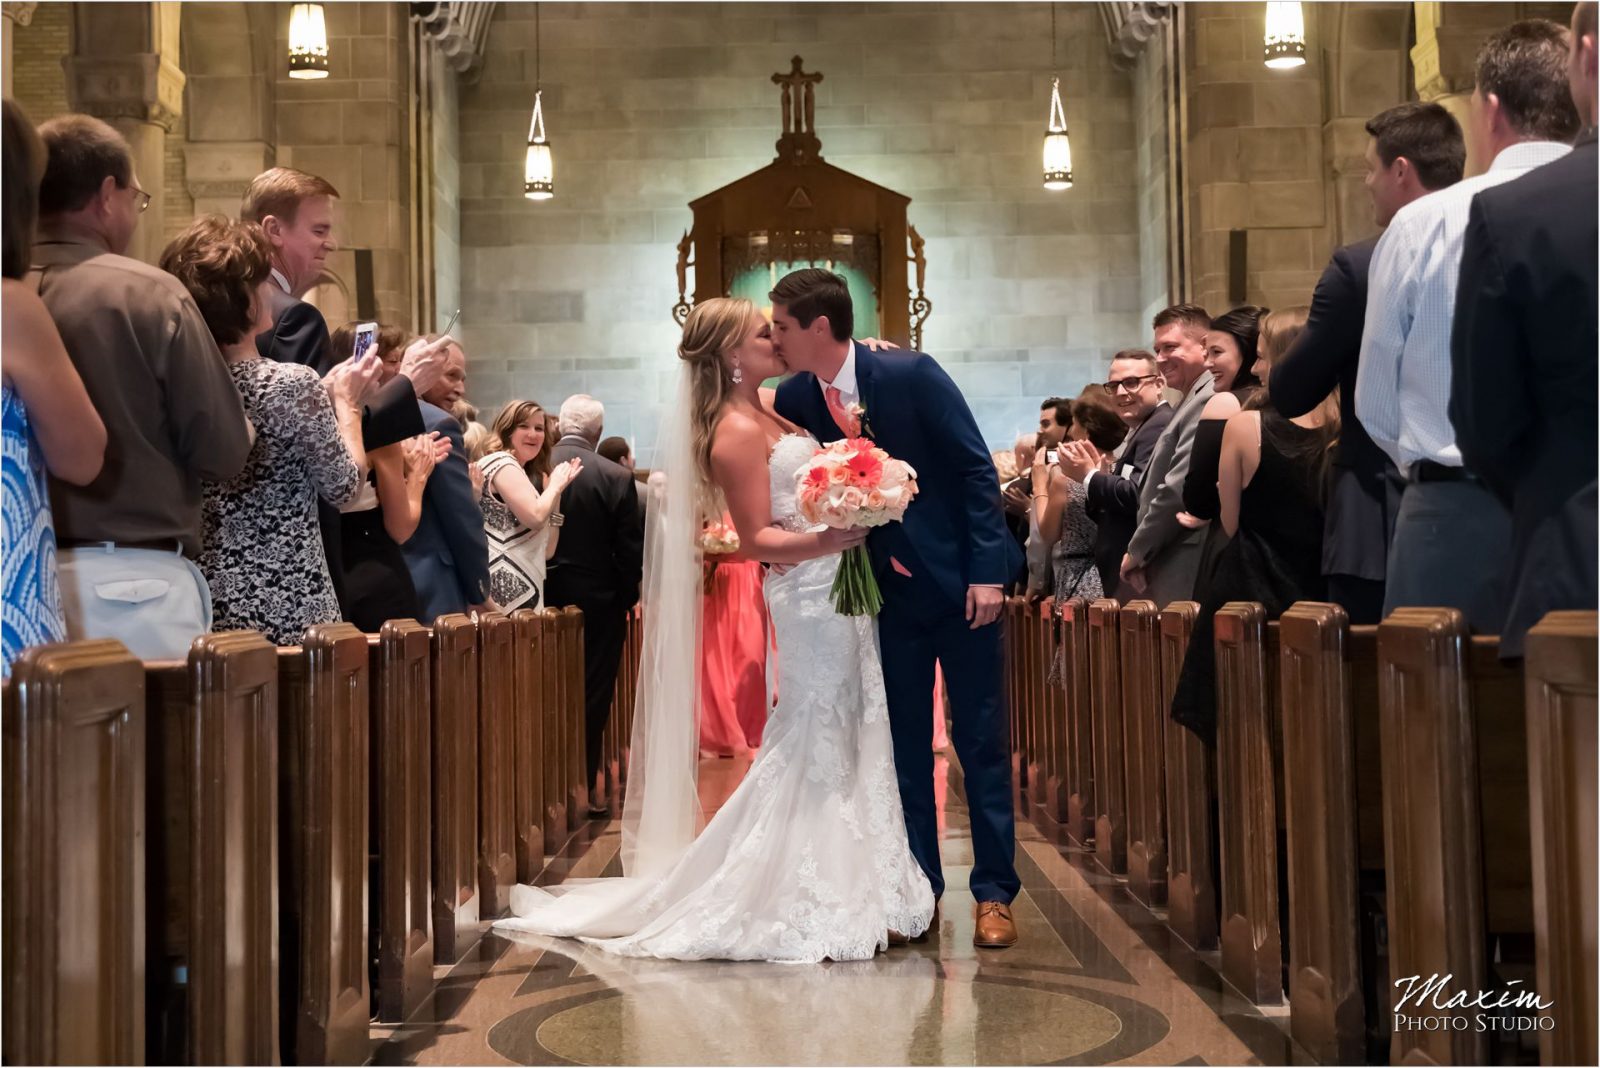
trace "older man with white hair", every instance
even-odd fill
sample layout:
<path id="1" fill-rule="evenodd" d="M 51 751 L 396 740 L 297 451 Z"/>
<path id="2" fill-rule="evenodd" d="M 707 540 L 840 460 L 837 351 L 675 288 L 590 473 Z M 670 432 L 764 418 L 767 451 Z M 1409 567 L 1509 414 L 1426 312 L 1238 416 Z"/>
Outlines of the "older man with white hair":
<path id="1" fill-rule="evenodd" d="M 642 574 L 643 528 L 634 473 L 595 451 L 604 429 L 604 407 L 593 397 L 581 394 L 567 398 L 559 412 L 559 437 L 551 458 L 552 466 L 580 457 L 583 468 L 565 491 L 562 504 L 564 517 L 562 535 L 549 565 L 544 600 L 549 607 L 579 606 L 585 617 L 586 761 L 588 787 L 592 792 L 600 764 L 602 735 L 608 718 L 624 638 L 626 616 L 638 599 Z M 600 819 L 610 814 L 596 794 L 589 815 Z"/>

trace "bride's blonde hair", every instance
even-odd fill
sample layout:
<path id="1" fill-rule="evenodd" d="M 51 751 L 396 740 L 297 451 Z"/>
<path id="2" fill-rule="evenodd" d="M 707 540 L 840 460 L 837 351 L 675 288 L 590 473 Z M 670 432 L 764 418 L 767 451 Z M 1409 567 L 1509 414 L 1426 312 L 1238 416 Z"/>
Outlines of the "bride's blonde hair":
<path id="1" fill-rule="evenodd" d="M 692 452 L 704 502 L 708 508 L 716 508 L 718 498 L 711 469 L 711 455 L 714 432 L 723 407 L 732 390 L 732 377 L 722 357 L 740 345 L 758 313 L 753 303 L 745 298 L 717 297 L 698 302 L 687 316 L 677 355 L 689 365 L 691 387 L 690 416 Z"/>

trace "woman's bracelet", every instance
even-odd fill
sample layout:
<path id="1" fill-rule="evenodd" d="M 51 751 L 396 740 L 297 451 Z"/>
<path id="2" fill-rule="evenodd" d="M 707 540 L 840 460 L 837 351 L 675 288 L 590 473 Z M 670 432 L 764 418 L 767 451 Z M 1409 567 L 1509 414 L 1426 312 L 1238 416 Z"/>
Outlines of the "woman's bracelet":
<path id="1" fill-rule="evenodd" d="M 549 526 L 556 527 L 561 527 L 564 523 L 564 514 L 558 511 L 552 511 L 549 515 L 547 521 Z"/>

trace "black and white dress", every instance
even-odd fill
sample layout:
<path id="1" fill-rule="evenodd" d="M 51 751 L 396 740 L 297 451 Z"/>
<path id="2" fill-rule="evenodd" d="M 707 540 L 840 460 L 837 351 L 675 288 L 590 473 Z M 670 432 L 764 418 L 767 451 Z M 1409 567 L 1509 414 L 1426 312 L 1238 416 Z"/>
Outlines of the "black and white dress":
<path id="1" fill-rule="evenodd" d="M 522 608 L 535 609 L 541 607 L 547 567 L 546 554 L 552 528 L 548 522 L 536 532 L 524 525 L 494 489 L 494 478 L 508 466 L 519 466 L 510 452 L 498 451 L 484 456 L 477 462 L 483 477 L 483 490 L 479 500 L 488 543 L 491 599 L 506 613 Z"/>
<path id="2" fill-rule="evenodd" d="M 243 471 L 228 482 L 204 484 L 203 547 L 198 563 L 211 591 L 215 630 L 256 629 L 277 645 L 299 644 L 306 627 L 342 618 L 318 530 L 317 497 L 337 507 L 353 498 L 361 486 L 361 473 L 339 435 L 330 398 L 312 368 L 255 357 L 229 366 L 246 414 L 256 430 L 256 440 Z"/>

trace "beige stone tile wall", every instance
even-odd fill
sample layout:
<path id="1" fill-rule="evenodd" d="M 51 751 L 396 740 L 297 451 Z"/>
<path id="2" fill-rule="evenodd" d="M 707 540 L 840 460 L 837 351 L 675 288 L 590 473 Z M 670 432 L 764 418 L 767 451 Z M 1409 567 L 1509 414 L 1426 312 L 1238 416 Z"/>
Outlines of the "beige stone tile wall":
<path id="1" fill-rule="evenodd" d="M 13 30 L 13 95 L 34 123 L 39 123 L 67 111 L 67 89 L 62 61 L 70 50 L 71 4 L 57 0 L 48 0 L 36 6 L 28 26 L 16 25 Z"/>
<path id="2" fill-rule="evenodd" d="M 496 12 L 481 80 L 460 91 L 463 333 L 472 345 L 469 393 L 483 407 L 526 395 L 553 407 L 572 392 L 589 391 L 609 405 L 608 430 L 629 435 L 646 452 L 654 445 L 654 413 L 674 373 L 675 244 L 692 219 L 686 202 L 771 162 L 779 123 L 778 92 L 768 79 L 797 53 L 826 77 L 817 89 L 816 124 L 828 161 L 912 197 L 909 218 L 927 240 L 929 297 L 935 302 L 923 343 L 952 372 L 995 447 L 1036 424 L 1038 400 L 1099 378 L 1106 354 L 1144 337 L 1133 75 L 1113 69 L 1097 13 L 1091 5 L 1060 5 L 1060 76 L 1074 152 L 1075 188 L 1056 194 L 1041 189 L 1040 154 L 1050 87 L 1049 8 L 1043 4 L 543 4 L 544 100 L 556 162 L 557 198 L 537 205 L 522 198 L 520 169 L 534 91 L 534 12 L 531 5 L 501 4 Z"/>

